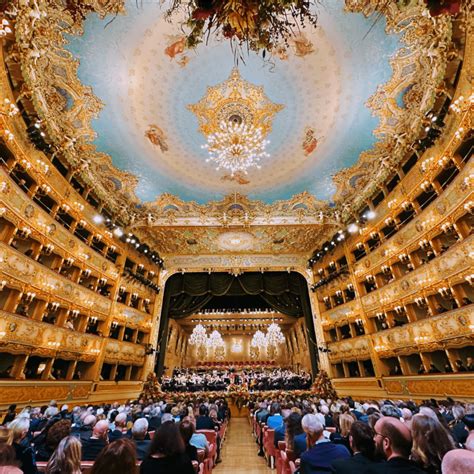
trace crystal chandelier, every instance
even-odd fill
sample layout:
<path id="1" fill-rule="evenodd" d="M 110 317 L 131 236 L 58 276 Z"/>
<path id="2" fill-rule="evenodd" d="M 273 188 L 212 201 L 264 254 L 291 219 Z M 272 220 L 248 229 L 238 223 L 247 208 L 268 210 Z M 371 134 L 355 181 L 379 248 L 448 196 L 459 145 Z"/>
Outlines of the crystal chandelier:
<path id="1" fill-rule="evenodd" d="M 265 347 L 267 344 L 267 339 L 265 335 L 262 331 L 258 330 L 257 330 L 253 336 L 252 340 L 251 341 L 251 347 L 258 348 Z"/>
<path id="2" fill-rule="evenodd" d="M 210 155 L 206 162 L 215 162 L 217 166 L 215 170 L 225 169 L 231 172 L 232 176 L 239 171 L 247 174 L 247 169 L 254 167 L 260 169 L 259 163 L 261 158 L 265 158 L 271 156 L 264 150 L 270 141 L 265 140 L 261 128 L 246 124 L 242 121 L 222 121 L 220 124 L 220 130 L 207 136 L 207 144 L 203 145 L 203 148 L 207 149 Z"/>
<path id="3" fill-rule="evenodd" d="M 268 327 L 266 337 L 267 343 L 269 346 L 273 346 L 275 347 L 285 342 L 285 338 L 283 334 L 279 325 L 273 322 L 273 323 Z"/>
<path id="4" fill-rule="evenodd" d="M 206 330 L 204 326 L 200 324 L 199 324 L 194 327 L 194 328 L 190 337 L 189 338 L 189 343 L 190 345 L 201 346 L 205 346 L 207 342 L 207 337 Z"/>
<path id="5" fill-rule="evenodd" d="M 207 340 L 206 343 L 207 347 L 216 349 L 215 348 L 224 346 L 225 345 L 221 335 L 217 330 L 214 330 L 210 335 Z"/>

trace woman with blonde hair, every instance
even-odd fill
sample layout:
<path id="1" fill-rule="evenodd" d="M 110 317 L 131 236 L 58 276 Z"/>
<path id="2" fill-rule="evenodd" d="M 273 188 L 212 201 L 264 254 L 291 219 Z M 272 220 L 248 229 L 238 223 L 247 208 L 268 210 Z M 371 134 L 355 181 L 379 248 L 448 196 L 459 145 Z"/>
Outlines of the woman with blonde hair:
<path id="1" fill-rule="evenodd" d="M 46 467 L 46 474 L 81 474 L 81 443 L 77 437 L 73 436 L 67 436 L 61 440 L 58 446 L 52 455 Z"/>
<path id="2" fill-rule="evenodd" d="M 351 427 L 354 422 L 352 415 L 347 412 L 339 415 L 336 424 L 339 430 L 335 433 L 331 433 L 330 440 L 337 444 L 341 444 L 347 447 L 348 450 L 350 450 L 349 436 Z"/>
<path id="3" fill-rule="evenodd" d="M 19 463 L 20 467 L 24 474 L 36 474 L 37 470 L 34 458 L 34 454 L 32 448 L 26 443 L 25 445 L 25 439 L 28 433 L 30 426 L 30 422 L 29 418 L 23 417 L 18 417 L 11 422 L 8 426 L 10 431 L 7 443 L 14 447 L 16 459 Z"/>

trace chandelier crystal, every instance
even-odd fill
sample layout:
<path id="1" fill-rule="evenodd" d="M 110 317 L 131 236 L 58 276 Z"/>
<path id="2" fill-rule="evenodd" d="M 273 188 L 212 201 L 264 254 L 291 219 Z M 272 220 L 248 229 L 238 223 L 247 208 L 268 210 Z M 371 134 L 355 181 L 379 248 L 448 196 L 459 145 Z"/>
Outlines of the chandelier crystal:
<path id="1" fill-rule="evenodd" d="M 236 172 L 242 172 L 247 174 L 247 169 L 254 167 L 260 169 L 259 160 L 270 156 L 265 150 L 266 147 L 270 142 L 264 138 L 261 128 L 241 122 L 222 121 L 220 124 L 220 130 L 207 136 L 207 144 L 203 145 L 203 148 L 207 149 L 210 155 L 206 162 L 215 162 L 217 166 L 215 170 L 225 169 L 231 172 L 232 177 Z"/>

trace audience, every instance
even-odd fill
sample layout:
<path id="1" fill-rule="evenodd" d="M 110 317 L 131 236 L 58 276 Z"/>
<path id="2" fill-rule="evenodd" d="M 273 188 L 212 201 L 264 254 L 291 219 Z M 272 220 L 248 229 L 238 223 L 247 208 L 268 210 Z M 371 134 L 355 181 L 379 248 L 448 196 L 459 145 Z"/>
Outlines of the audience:
<path id="1" fill-rule="evenodd" d="M 474 405 L 446 400 L 428 400 L 423 402 L 382 400 L 359 403 L 350 398 L 322 400 L 308 392 L 277 392 L 251 395 L 248 406 L 255 420 L 274 429 L 276 448 L 279 441 L 285 441 L 288 458 L 300 457 L 300 473 L 374 473 L 441 474 L 474 472 Z M 0 474 L 37 473 L 36 462 L 43 461 L 42 468 L 48 474 L 80 474 L 81 459 L 92 461 L 94 474 L 149 473 L 193 473 L 193 461 L 198 460 L 198 449 L 204 449 L 209 457 L 209 444 L 204 434 L 196 431 L 195 413 L 201 428 L 216 430 L 217 444 L 211 454 L 217 463 L 220 445 L 219 428 L 228 417 L 228 406 L 215 392 L 213 397 L 200 394 L 181 394 L 173 401 L 139 400 L 132 402 L 79 407 L 58 406 L 54 401 L 40 408 L 9 409 L 16 415 L 6 427 L 0 428 Z M 263 452 L 263 447 L 261 436 L 257 440 Z M 142 460 L 141 468 L 135 467 Z"/>
<path id="2" fill-rule="evenodd" d="M 135 453 L 135 446 L 128 438 L 121 438 L 109 444 L 101 451 L 94 464 L 90 474 L 134 474 L 138 472 L 137 465 L 137 459 Z"/>
<path id="3" fill-rule="evenodd" d="M 187 455 L 184 442 L 177 425 L 171 421 L 163 423 L 155 433 L 151 444 L 149 454 L 143 461 L 140 466 L 140 474 L 153 474 L 157 473 L 164 474 L 196 474 L 191 461 Z"/>
<path id="4" fill-rule="evenodd" d="M 77 437 L 71 436 L 65 436 L 59 443 L 56 449 L 50 458 L 46 468 L 46 474 L 80 474 L 81 470 L 80 466 L 81 462 L 81 452 L 82 448 L 81 443 Z"/>

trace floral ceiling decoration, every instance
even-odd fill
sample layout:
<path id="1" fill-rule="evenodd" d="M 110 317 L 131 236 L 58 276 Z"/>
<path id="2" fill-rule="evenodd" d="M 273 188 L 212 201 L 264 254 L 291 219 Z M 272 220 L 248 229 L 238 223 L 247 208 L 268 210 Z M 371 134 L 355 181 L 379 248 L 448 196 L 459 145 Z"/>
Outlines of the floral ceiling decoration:
<path id="1" fill-rule="evenodd" d="M 40 0 L 34 2 L 10 1 L 6 14 L 16 39 L 6 56 L 6 64 L 22 71 L 23 91 L 41 120 L 57 155 L 61 155 L 122 221 L 149 234 L 177 224 L 188 226 L 266 226 L 276 238 L 281 226 L 304 224 L 316 228 L 315 239 L 321 239 L 352 215 L 375 191 L 407 153 L 423 128 L 424 121 L 442 87 L 448 58 L 452 53 L 452 16 L 428 16 L 424 1 L 398 2 L 346 0 L 344 12 L 339 1 L 326 0 L 318 13 L 318 26 L 311 24 L 287 43 L 296 54 L 274 54 L 271 71 L 251 52 L 239 72 L 248 82 L 263 87 L 274 102 L 285 106 L 274 118 L 269 136 L 272 171 L 259 170 L 249 179 L 244 176 L 217 175 L 203 165 L 202 137 L 195 115 L 185 107 L 202 99 L 207 86 L 226 80 L 235 62 L 226 42 L 213 40 L 186 51 L 186 38 L 169 43 L 177 24 L 168 24 L 158 3 L 143 3 L 145 11 L 137 10 L 135 2 L 122 0 L 67 2 Z M 220 12 L 216 10 L 200 20 L 205 23 Z M 246 195 L 232 203 L 235 193 L 244 191 Z M 251 34 L 251 15 L 243 34 Z M 382 18 L 371 29 L 377 14 Z M 242 2 L 224 2 L 227 6 Z"/>
<path id="2" fill-rule="evenodd" d="M 277 50 L 281 54 L 288 46 L 291 39 L 307 24 L 317 26 L 316 1 L 266 0 L 232 0 L 228 1 L 218 0 L 172 0 L 171 5 L 167 12 L 168 17 L 171 21 L 177 12 L 184 13 L 182 28 L 189 32 L 186 37 L 186 47 L 193 48 L 206 41 L 212 35 L 229 40 L 234 50 L 241 54 L 245 49 L 260 53 L 265 57 L 266 52 L 272 53 Z"/>

